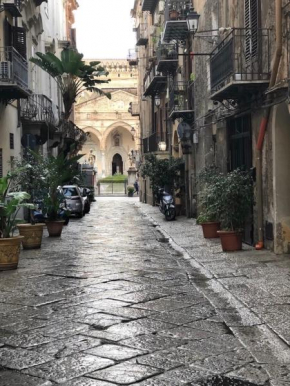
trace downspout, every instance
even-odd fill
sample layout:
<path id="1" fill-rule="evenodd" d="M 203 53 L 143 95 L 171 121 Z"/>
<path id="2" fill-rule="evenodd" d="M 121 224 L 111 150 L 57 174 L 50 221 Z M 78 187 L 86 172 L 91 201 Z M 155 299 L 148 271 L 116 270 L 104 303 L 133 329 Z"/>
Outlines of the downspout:
<path id="1" fill-rule="evenodd" d="M 262 154 L 263 146 L 265 135 L 269 120 L 271 112 L 271 107 L 267 107 L 264 112 L 264 116 L 261 121 L 258 138 L 256 146 L 256 169 L 257 207 L 258 236 L 258 242 L 255 247 L 257 250 L 261 250 L 264 246 L 263 217 L 263 186 L 262 171 L 263 173 L 262 164 Z M 277 76 L 282 54 L 282 0 L 276 0 L 276 47 L 273 66 L 270 80 L 269 85 L 270 90 L 276 83 Z M 269 95 L 266 99 L 269 100 Z"/>

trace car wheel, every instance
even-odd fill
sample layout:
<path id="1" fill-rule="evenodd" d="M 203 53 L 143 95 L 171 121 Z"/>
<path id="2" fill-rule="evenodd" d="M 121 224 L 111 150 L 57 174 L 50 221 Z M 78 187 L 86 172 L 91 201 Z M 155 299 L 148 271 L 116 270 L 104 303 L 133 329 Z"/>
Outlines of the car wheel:
<path id="1" fill-rule="evenodd" d="M 84 215 L 84 213 L 82 212 L 78 213 L 77 212 L 77 217 L 80 218 L 82 218 Z"/>

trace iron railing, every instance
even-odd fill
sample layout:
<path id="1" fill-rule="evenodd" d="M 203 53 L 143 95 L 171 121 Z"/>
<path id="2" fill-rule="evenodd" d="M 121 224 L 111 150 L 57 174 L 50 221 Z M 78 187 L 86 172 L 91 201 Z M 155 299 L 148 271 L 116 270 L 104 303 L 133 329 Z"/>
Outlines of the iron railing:
<path id="1" fill-rule="evenodd" d="M 190 0 L 166 0 L 164 14 L 165 21 L 174 20 L 186 20 L 192 6 L 192 1 Z"/>
<path id="2" fill-rule="evenodd" d="M 143 152 L 145 153 L 149 153 L 158 151 L 159 136 L 158 136 L 156 132 L 155 132 L 148 137 L 143 139 Z"/>
<path id="3" fill-rule="evenodd" d="M 251 30 L 253 29 L 236 29 L 232 30 L 218 46 L 213 50 L 210 62 L 211 80 L 211 85 L 212 93 L 218 91 L 220 85 L 232 80 L 237 82 L 268 81 L 270 74 L 270 31 L 267 29 Z"/>
<path id="4" fill-rule="evenodd" d="M 143 0 L 142 3 L 142 11 L 148 11 L 152 13 L 155 9 L 159 1 L 160 0 Z"/>
<path id="5" fill-rule="evenodd" d="M 46 122 L 54 126 L 58 126 L 60 118 L 58 108 L 49 98 L 42 94 L 32 94 L 25 100 L 21 100 L 20 114 L 21 118 L 28 121 L 37 122 Z"/>
<path id="6" fill-rule="evenodd" d="M 76 142 L 85 142 L 85 141 L 87 138 L 88 134 L 78 127 L 71 121 L 63 121 L 60 128 L 62 130 L 60 130 L 64 139 L 67 139 L 72 140 Z"/>
<path id="7" fill-rule="evenodd" d="M 0 47 L 0 83 L 16 84 L 17 85 L 24 90 L 28 92 L 28 64 L 26 60 L 18 52 L 14 47 L 8 47 Z"/>
<path id="8" fill-rule="evenodd" d="M 156 51 L 157 61 L 157 70 L 161 72 L 166 72 L 175 71 L 178 65 L 178 49 L 176 44 L 159 44 Z"/>
<path id="9" fill-rule="evenodd" d="M 147 73 L 144 78 L 144 96 L 153 95 L 155 95 L 161 92 L 166 88 L 167 80 L 166 76 L 164 76 L 157 71 L 157 66 L 153 65 L 149 71 Z"/>
<path id="10" fill-rule="evenodd" d="M 193 88 L 193 83 L 181 81 L 173 83 L 170 87 L 169 96 L 169 115 L 183 111 L 193 111 L 194 107 Z"/>

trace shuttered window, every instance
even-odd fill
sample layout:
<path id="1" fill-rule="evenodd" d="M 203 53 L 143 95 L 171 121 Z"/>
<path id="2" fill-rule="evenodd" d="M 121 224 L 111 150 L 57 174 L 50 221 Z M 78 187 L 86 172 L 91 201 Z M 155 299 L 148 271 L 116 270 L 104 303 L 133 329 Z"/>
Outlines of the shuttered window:
<path id="1" fill-rule="evenodd" d="M 260 14 L 260 0 L 245 0 L 245 17 L 246 39 L 246 45 L 245 49 L 246 61 L 249 62 L 253 58 L 257 57 L 258 47 L 259 24 Z"/>
<path id="2" fill-rule="evenodd" d="M 12 27 L 12 36 L 13 46 L 26 60 L 26 32 L 24 28 L 20 27 Z"/>
<path id="3" fill-rule="evenodd" d="M 3 152 L 1 148 L 0 150 L 0 178 L 4 177 L 3 176 Z"/>
<path id="4" fill-rule="evenodd" d="M 10 149 L 14 149 L 14 134 L 12 133 L 10 133 Z"/>

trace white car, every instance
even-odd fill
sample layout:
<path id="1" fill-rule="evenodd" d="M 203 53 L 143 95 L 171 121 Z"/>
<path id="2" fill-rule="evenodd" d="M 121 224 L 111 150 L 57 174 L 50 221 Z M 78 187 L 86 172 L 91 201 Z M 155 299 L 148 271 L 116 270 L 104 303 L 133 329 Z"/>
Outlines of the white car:
<path id="1" fill-rule="evenodd" d="M 67 207 L 71 214 L 73 214 L 80 218 L 85 214 L 85 209 L 84 207 L 85 203 L 79 188 L 77 185 L 64 185 L 63 188 L 63 192 L 66 202 Z"/>

